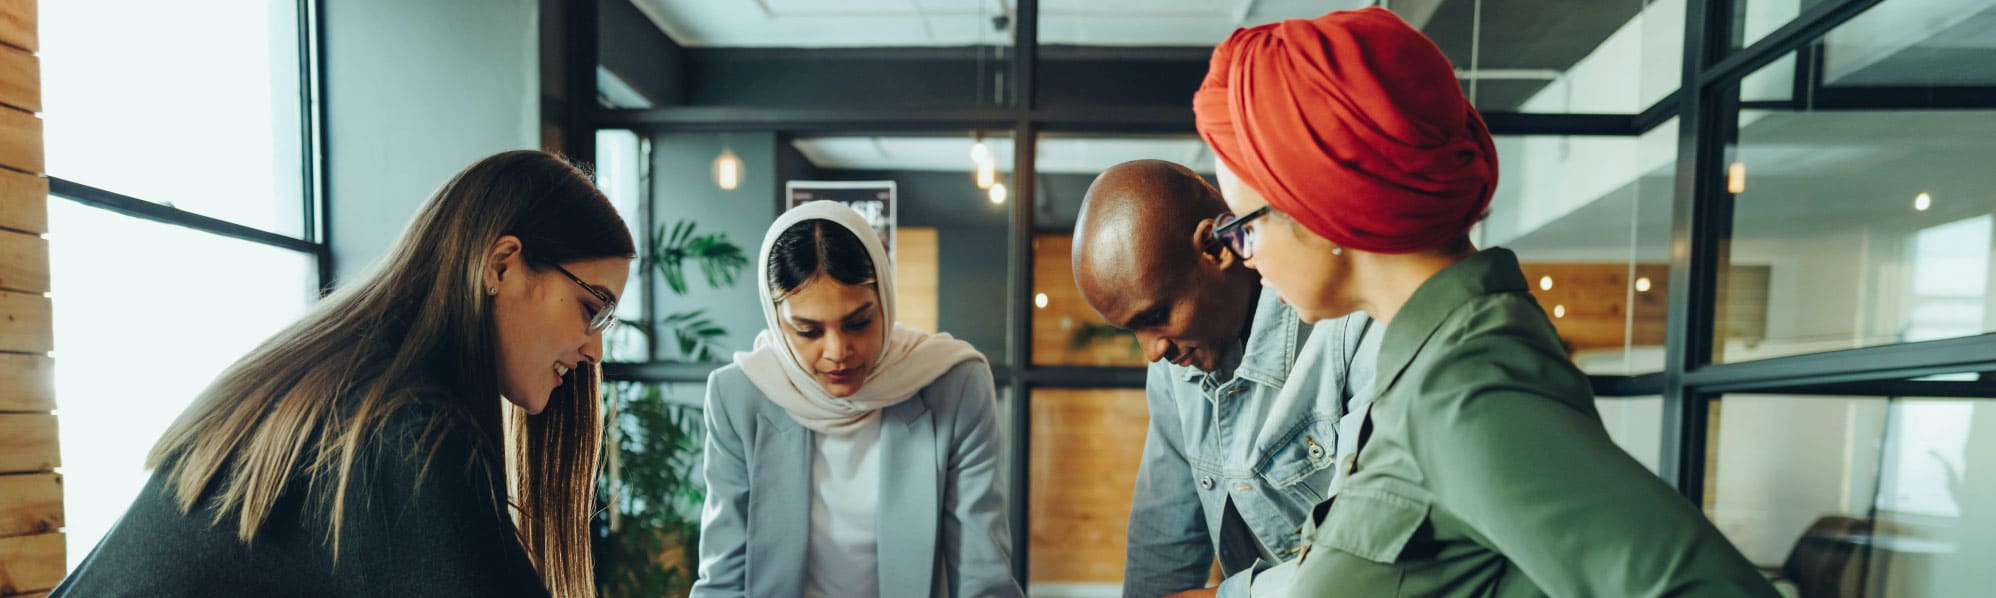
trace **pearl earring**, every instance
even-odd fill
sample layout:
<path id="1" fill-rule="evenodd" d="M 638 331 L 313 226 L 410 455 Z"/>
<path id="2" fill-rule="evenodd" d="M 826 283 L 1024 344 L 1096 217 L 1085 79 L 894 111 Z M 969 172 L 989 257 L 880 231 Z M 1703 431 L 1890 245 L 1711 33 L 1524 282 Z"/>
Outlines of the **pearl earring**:
<path id="1" fill-rule="evenodd" d="M 1342 247 L 1334 247 L 1331 252 L 1333 256 L 1337 256 L 1342 255 Z"/>

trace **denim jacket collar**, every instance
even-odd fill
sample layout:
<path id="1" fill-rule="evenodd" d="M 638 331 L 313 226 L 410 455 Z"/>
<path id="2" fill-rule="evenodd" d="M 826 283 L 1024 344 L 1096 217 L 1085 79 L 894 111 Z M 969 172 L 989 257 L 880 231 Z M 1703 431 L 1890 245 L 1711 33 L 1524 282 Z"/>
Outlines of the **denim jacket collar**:
<path id="1" fill-rule="evenodd" d="M 1239 378 L 1270 387 L 1283 386 L 1300 349 L 1309 336 L 1310 325 L 1303 323 L 1292 307 L 1282 302 L 1273 290 L 1261 288 L 1245 349 L 1236 341 L 1215 372 L 1205 372 L 1193 367 L 1179 368 L 1181 380 L 1215 387 L 1233 378 Z M 1230 370 L 1232 376 L 1221 374 Z"/>

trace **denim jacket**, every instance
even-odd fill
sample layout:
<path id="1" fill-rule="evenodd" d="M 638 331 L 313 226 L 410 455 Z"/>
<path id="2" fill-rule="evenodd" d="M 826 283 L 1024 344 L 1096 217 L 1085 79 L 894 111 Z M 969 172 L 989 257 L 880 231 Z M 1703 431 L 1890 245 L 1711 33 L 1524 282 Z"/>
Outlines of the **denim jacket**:
<path id="1" fill-rule="evenodd" d="M 1226 580 L 1220 586 L 1220 596 L 1247 596 L 1255 571 L 1295 558 L 1306 543 L 1298 535 L 1313 506 L 1327 497 L 1336 469 L 1339 421 L 1370 398 L 1376 348 L 1379 327 L 1361 313 L 1313 325 L 1305 323 L 1270 290 L 1262 293 L 1245 347 L 1239 345 L 1213 374 L 1160 362 L 1150 364 L 1146 387 L 1150 422 L 1132 503 L 1125 565 L 1124 596 L 1148 598 L 1205 586 L 1215 555 L 1220 554 Z M 1251 534 L 1222 533 L 1228 498 Z"/>

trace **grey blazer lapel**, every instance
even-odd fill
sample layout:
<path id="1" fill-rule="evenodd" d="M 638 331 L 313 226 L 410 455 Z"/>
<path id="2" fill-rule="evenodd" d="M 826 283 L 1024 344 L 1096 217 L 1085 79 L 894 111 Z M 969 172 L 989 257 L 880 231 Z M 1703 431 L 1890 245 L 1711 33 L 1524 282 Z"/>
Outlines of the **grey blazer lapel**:
<path id="1" fill-rule="evenodd" d="M 940 496 L 943 491 L 935 422 L 923 398 L 919 395 L 882 411 L 881 469 L 877 521 L 878 538 L 877 549 L 881 596 L 928 596 L 933 594 L 933 578 L 939 562 L 937 545 Z"/>
<path id="2" fill-rule="evenodd" d="M 811 465 L 812 451 L 810 432 L 781 412 L 774 416 L 764 413 L 755 429 L 754 447 L 748 458 L 752 489 L 748 509 L 746 590 L 749 596 L 797 596 L 803 593 L 803 579 L 806 572 L 806 539 L 810 532 Z"/>

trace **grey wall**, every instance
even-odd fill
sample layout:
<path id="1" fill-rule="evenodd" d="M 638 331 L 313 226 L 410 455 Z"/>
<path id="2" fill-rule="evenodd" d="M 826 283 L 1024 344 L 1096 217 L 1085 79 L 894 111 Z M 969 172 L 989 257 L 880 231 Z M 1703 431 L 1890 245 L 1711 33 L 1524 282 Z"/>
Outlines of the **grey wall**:
<path id="1" fill-rule="evenodd" d="M 537 3 L 532 0 L 432 0 L 414 3 L 389 0 L 351 0 L 324 4 L 323 36 L 325 41 L 328 211 L 336 276 L 344 281 L 371 266 L 398 236 L 418 206 L 451 175 L 480 158 L 505 150 L 537 147 L 539 135 Z"/>
<path id="2" fill-rule="evenodd" d="M 753 260 L 767 228 L 774 220 L 781 186 L 776 173 L 777 135 L 766 133 L 680 134 L 653 137 L 653 201 L 655 223 L 666 228 L 686 218 L 696 222 L 696 234 L 723 233 Z M 746 273 L 733 288 L 712 289 L 689 263 L 687 296 L 674 295 L 659 276 L 654 309 L 659 317 L 700 308 L 730 333 L 721 344 L 728 350 L 750 350 L 755 334 L 764 327 L 753 270 Z M 710 169 L 725 144 L 745 163 L 742 185 L 731 191 L 721 190 L 713 181 Z M 659 358 L 678 359 L 677 347 L 661 335 Z"/>

